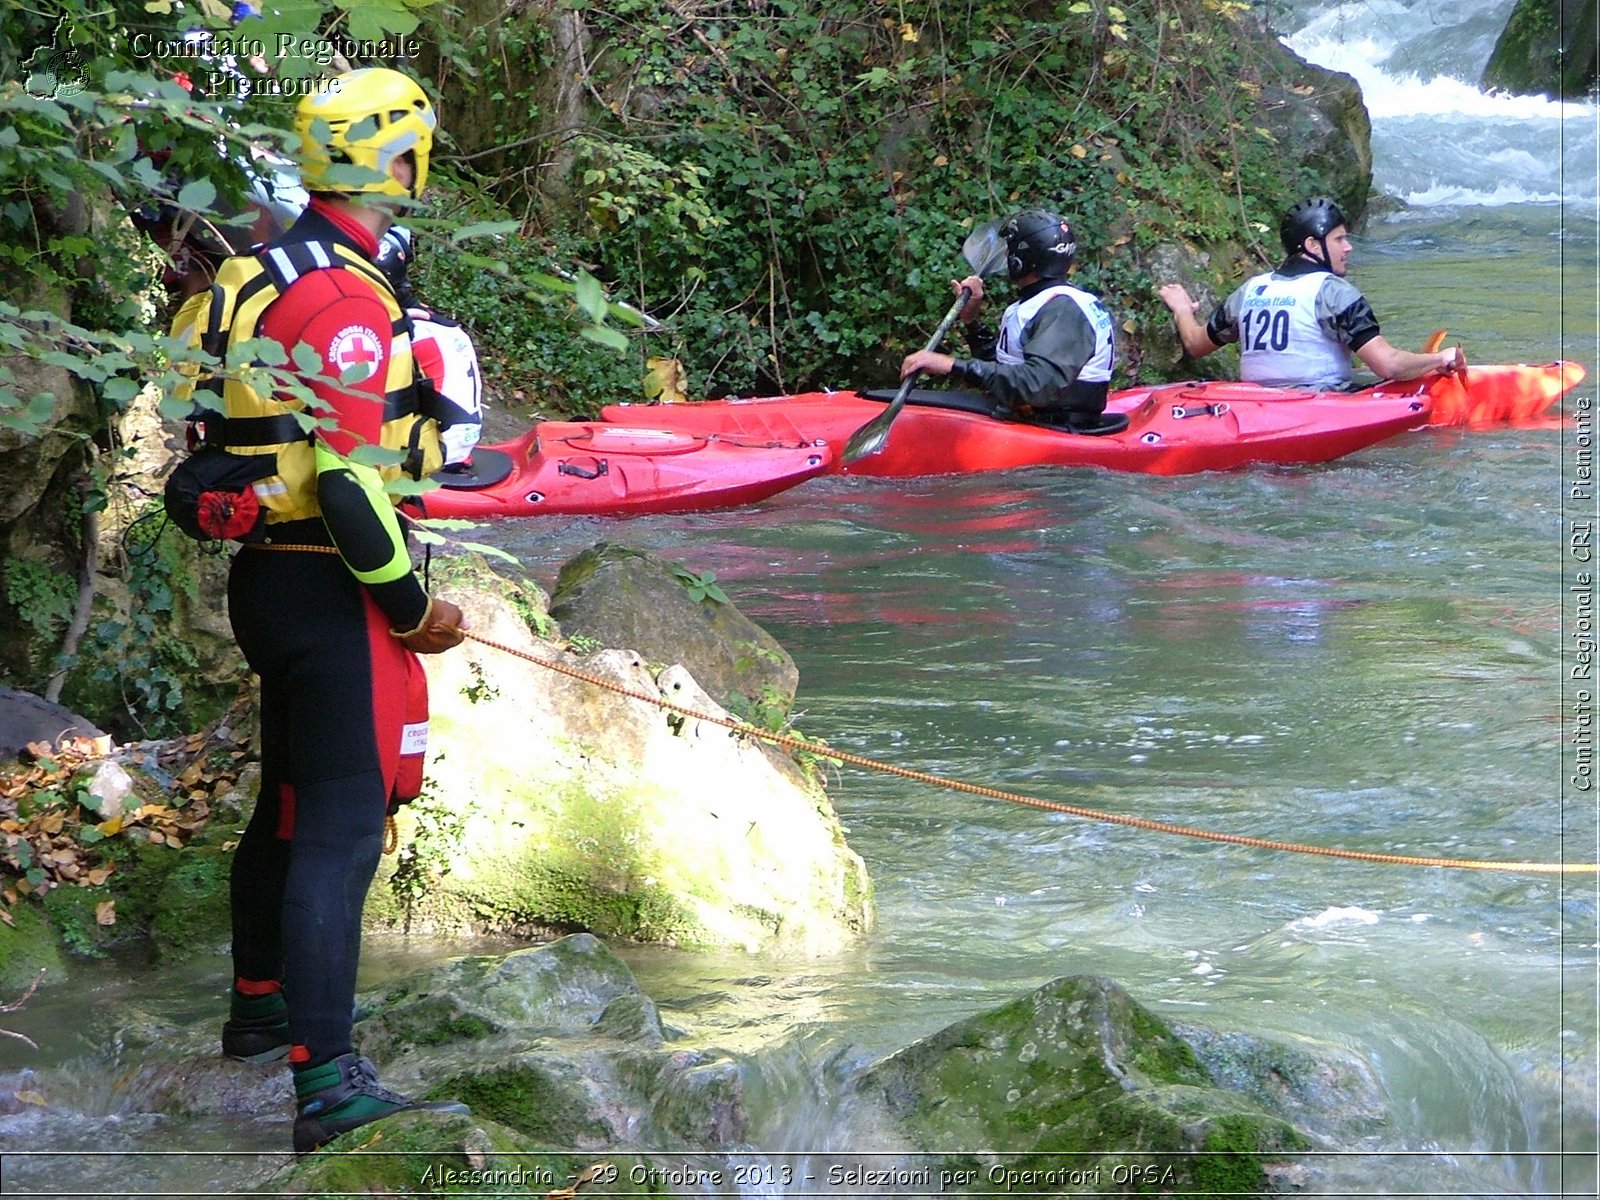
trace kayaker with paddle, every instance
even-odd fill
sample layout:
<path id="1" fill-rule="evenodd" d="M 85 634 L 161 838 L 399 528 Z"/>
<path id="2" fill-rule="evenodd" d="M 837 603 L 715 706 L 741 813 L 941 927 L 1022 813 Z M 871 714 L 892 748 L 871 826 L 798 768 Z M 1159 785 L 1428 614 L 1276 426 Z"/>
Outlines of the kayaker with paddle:
<path id="1" fill-rule="evenodd" d="M 310 435 L 295 418 L 305 403 L 228 378 L 222 385 L 215 443 L 195 454 L 262 464 L 249 497 L 258 501 L 260 525 L 215 532 L 244 542 L 233 560 L 227 589 L 230 624 L 261 689 L 262 783 L 256 806 L 234 853 L 231 880 L 234 985 L 221 1047 L 227 1056 L 261 1064 L 287 1057 L 295 1078 L 295 1151 L 308 1152 L 344 1132 L 404 1110 L 467 1111 L 459 1102 L 417 1102 L 380 1084 L 372 1063 L 353 1048 L 352 1021 L 363 902 L 378 865 L 389 807 L 419 793 L 426 728 L 426 682 L 416 655 L 444 652 L 462 642 L 464 623 L 456 605 L 429 595 L 412 564 L 383 472 L 421 476 L 439 465 L 437 423 L 422 410 L 404 310 L 374 260 L 399 203 L 422 193 L 436 117 L 418 83 L 392 68 L 374 68 L 341 74 L 301 99 L 294 118 L 310 205 L 289 231 L 255 253 L 225 259 L 209 292 L 200 293 L 201 343 L 219 355 L 258 336 L 315 352 L 294 357 L 299 377 L 318 399 L 320 421 Z M 367 465 L 355 452 L 381 443 L 420 460 L 408 468 Z"/>
<path id="2" fill-rule="evenodd" d="M 1006 244 L 1008 279 L 1019 288 L 1017 299 L 1005 310 L 998 332 L 976 322 L 985 296 L 982 276 L 976 273 L 952 284 L 955 291 L 971 293 L 960 312 L 973 358 L 960 359 L 925 348 L 908 355 L 902 362 L 901 379 L 923 372 L 975 385 L 997 405 L 997 415 L 1082 431 L 1099 426 L 1115 361 L 1113 319 L 1098 297 L 1065 282 L 1077 247 L 1068 221 L 1045 210 L 1026 210 L 1008 217 L 998 229 Z"/>
<path id="3" fill-rule="evenodd" d="M 1352 383 L 1352 353 L 1382 379 L 1409 380 L 1434 372 L 1465 372 L 1465 360 L 1459 347 L 1420 354 L 1393 347 L 1381 334 L 1371 306 L 1359 290 L 1345 278 L 1352 248 L 1344 214 L 1330 198 L 1314 197 L 1294 203 L 1281 219 L 1280 235 L 1287 257 L 1276 270 L 1253 276 L 1217 307 L 1203 327 L 1198 321 L 1198 304 L 1180 282 L 1160 286 L 1159 295 L 1172 313 L 1185 353 L 1200 359 L 1227 344 L 1240 343 L 1240 379 L 1261 385 L 1312 387 L 1323 391 L 1349 388 Z"/>

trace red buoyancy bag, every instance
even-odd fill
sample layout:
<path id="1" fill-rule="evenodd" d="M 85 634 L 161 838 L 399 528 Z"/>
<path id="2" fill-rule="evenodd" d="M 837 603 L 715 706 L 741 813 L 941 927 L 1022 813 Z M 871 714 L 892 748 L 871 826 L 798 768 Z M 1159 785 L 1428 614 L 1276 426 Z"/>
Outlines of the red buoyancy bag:
<path id="1" fill-rule="evenodd" d="M 429 710 L 426 674 L 417 656 L 409 653 L 406 657 L 406 693 L 404 719 L 400 735 L 399 755 L 390 807 L 408 802 L 421 794 L 428 736 Z"/>

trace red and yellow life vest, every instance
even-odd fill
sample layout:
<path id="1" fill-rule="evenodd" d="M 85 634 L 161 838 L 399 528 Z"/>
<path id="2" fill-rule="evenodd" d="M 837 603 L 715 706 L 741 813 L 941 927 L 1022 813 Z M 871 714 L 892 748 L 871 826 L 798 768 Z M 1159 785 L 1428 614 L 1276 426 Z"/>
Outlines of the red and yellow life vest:
<path id="1" fill-rule="evenodd" d="M 422 479 L 440 467 L 443 462 L 437 421 L 424 414 L 410 342 L 410 322 L 383 274 L 356 251 L 336 242 L 283 241 L 254 253 L 225 259 L 211 287 L 188 298 L 173 320 L 172 336 L 227 363 L 230 349 L 256 337 L 265 310 L 298 279 L 313 270 L 340 269 L 352 271 L 371 284 L 390 317 L 392 342 L 386 372 L 381 447 L 404 453 L 404 463 L 379 467 L 381 477 Z M 219 445 L 232 455 L 276 455 L 276 470 L 253 485 L 269 524 L 318 516 L 316 466 L 310 430 L 314 415 L 299 398 L 262 395 L 231 373 L 184 389 L 191 396 L 196 386 L 211 391 L 218 399 L 192 415 L 207 445 Z"/>

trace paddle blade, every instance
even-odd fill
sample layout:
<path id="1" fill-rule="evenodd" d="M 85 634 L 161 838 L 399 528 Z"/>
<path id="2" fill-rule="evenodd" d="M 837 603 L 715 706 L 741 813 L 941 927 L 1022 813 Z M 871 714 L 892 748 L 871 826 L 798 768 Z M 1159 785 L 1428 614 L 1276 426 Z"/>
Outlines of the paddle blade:
<path id="1" fill-rule="evenodd" d="M 847 442 L 841 459 L 846 466 L 879 450 L 886 444 L 890 427 L 904 406 L 912 388 L 915 374 L 904 377 L 894 398 L 884 412 L 859 428 Z M 963 286 L 924 348 L 928 352 L 934 351 L 971 296 L 971 290 Z"/>
<path id="2" fill-rule="evenodd" d="M 840 460 L 846 465 L 852 464 L 860 459 L 876 453 L 882 449 L 887 442 L 892 416 L 888 410 L 860 428 L 849 438 Z"/>
<path id="3" fill-rule="evenodd" d="M 1004 266 L 1007 256 L 1006 243 L 999 233 L 998 222 L 991 221 L 975 229 L 965 240 L 962 250 L 963 256 L 975 275 L 981 278 L 988 276 Z"/>
<path id="4" fill-rule="evenodd" d="M 1422 353 L 1434 353 L 1440 350 L 1443 346 L 1447 333 L 1446 329 L 1437 329 L 1430 334 L 1423 344 Z"/>

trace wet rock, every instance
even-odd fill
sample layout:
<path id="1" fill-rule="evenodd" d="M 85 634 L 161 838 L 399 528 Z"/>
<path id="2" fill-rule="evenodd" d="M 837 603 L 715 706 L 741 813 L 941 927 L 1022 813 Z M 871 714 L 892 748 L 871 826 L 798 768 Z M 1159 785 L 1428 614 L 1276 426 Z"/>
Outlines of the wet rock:
<path id="1" fill-rule="evenodd" d="M 546 945 L 505 955 L 461 958 L 395 982 L 362 998 L 367 1017 L 362 1026 L 364 1052 L 382 1055 L 386 1048 L 508 1034 L 531 1038 L 552 1034 L 586 1033 L 606 1025 L 607 1035 L 660 1044 L 660 1019 L 626 965 L 601 942 L 590 934 L 575 934 Z M 620 1001 L 629 1001 L 642 1011 L 631 1025 L 604 1021 Z"/>
<path id="2" fill-rule="evenodd" d="M 1600 54 L 1600 39 L 1597 34 L 1600 12 L 1593 0 L 1518 0 L 1484 69 L 1481 86 L 1520 94 L 1541 93 L 1565 99 L 1582 100 L 1595 85 Z"/>
<path id="3" fill-rule="evenodd" d="M 1383 1130 L 1389 1125 L 1388 1103 L 1376 1073 L 1369 1062 L 1349 1050 L 1322 1043 L 1301 1045 L 1240 1031 L 1219 1031 L 1191 1024 L 1175 1024 L 1172 1029 L 1192 1047 L 1218 1085 L 1242 1094 L 1306 1132 L 1333 1145 L 1352 1145 Z"/>
<path id="4" fill-rule="evenodd" d="M 283 1125 L 286 1136 L 294 1111 L 294 1093 L 291 1074 L 283 1062 L 260 1066 L 241 1063 L 221 1056 L 219 1045 L 220 1017 L 213 1027 L 183 1042 L 192 1054 L 175 1058 L 165 1052 L 152 1055 L 123 1079 L 118 1096 L 133 1111 L 158 1112 L 168 1117 L 197 1118 L 210 1117 L 255 1118 Z"/>
<path id="5" fill-rule="evenodd" d="M 663 708 L 661 700 L 724 721 L 728 715 L 681 666 L 653 672 L 631 652 L 611 649 L 583 658 L 532 633 L 523 612 L 495 591 L 453 585 L 444 591 L 463 608 L 477 637 L 449 653 L 427 658 L 432 707 L 428 796 L 400 811 L 401 851 L 389 864 L 369 906 L 369 917 L 416 931 L 479 931 L 539 937 L 585 929 L 603 937 L 670 944 L 827 952 L 853 941 L 871 922 L 870 884 L 823 792 L 792 760 L 722 726 Z"/>
<path id="6" fill-rule="evenodd" d="M 385 1078 L 417 1094 L 463 1099 L 475 1114 L 516 1130 L 539 1144 L 598 1150 L 623 1144 L 694 1147 L 721 1146 L 737 1141 L 748 1130 L 742 1067 L 726 1057 L 701 1050 L 665 1050 L 655 1005 L 639 988 L 628 968 L 594 937 L 582 933 L 508 956 L 457 959 L 362 997 L 369 1015 L 357 1028 L 358 1048 L 385 1066 Z"/>
<path id="7" fill-rule="evenodd" d="M 992 1191 L 997 1186 L 1059 1193 L 1131 1194 L 1143 1190 L 1261 1193 L 1270 1187 L 1266 1167 L 1311 1144 L 1298 1130 L 1238 1094 L 1219 1088 L 1189 1046 L 1113 981 L 1088 977 L 1059 979 L 999 1008 L 957 1023 L 871 1066 L 863 1076 L 861 1094 L 882 1104 L 916 1148 L 935 1156 L 953 1191 Z M 950 1147 L 975 1148 L 953 1154 Z"/>
<path id="8" fill-rule="evenodd" d="M 1352 76 L 1307 62 L 1279 43 L 1267 56 L 1269 68 L 1263 79 L 1261 119 L 1303 174 L 1319 181 L 1318 190 L 1336 200 L 1353 227 L 1358 223 L 1366 207 L 1373 177 L 1370 118 L 1359 86 Z M 1275 225 L 1265 241 L 1269 258 L 1276 258 L 1279 252 Z"/>
<path id="9" fill-rule="evenodd" d="M 583 1187 L 601 1195 L 661 1195 L 662 1190 L 634 1180 L 645 1166 L 634 1154 L 587 1156 L 566 1150 L 543 1150 L 512 1129 L 476 1116 L 440 1115 L 419 1112 L 402 1114 L 341 1136 L 321 1152 L 293 1161 L 261 1190 L 274 1194 L 346 1196 L 387 1195 L 581 1195 Z"/>
<path id="10" fill-rule="evenodd" d="M 568 636 L 589 638 L 603 646 L 635 650 L 648 664 L 680 664 L 722 705 L 748 713 L 762 708 L 778 718 L 789 713 L 798 684 L 798 671 L 791 657 L 773 637 L 740 613 L 734 605 L 709 596 L 697 599 L 692 594 L 692 573 L 642 551 L 603 541 L 565 564 L 559 575 L 550 610 Z"/>
<path id="11" fill-rule="evenodd" d="M 728 1174 L 730 1156 L 749 1151 L 752 1097 L 762 1089 L 759 1064 L 705 1045 L 663 1044 L 655 1005 L 612 951 L 586 934 L 534 949 L 446 961 L 363 994 L 355 1039 L 390 1087 L 419 1098 L 464 1100 L 471 1116 L 405 1113 L 350 1133 L 276 1175 L 268 1189 L 354 1195 L 465 1191 L 499 1177 L 501 1188 L 545 1195 L 584 1180 L 604 1194 L 711 1194 L 673 1181 Z M 869 1066 L 837 1100 L 855 1142 L 875 1152 L 858 1160 L 841 1151 L 837 1161 L 881 1182 L 893 1174 L 915 1194 L 1007 1191 L 1030 1194 L 1276 1194 L 1337 1180 L 1295 1155 L 1311 1144 L 1277 1109 L 1322 1122 L 1353 1096 L 1372 1103 L 1368 1083 L 1327 1079 L 1321 1048 L 1284 1047 L 1246 1036 L 1185 1027 L 1186 1040 L 1108 979 L 1066 978 L 950 1027 Z M 218 1017 L 185 1030 L 144 1018 L 114 1037 L 116 1069 L 90 1071 L 131 1120 L 254 1121 L 244 1140 L 287 1149 L 293 1100 L 285 1067 L 235 1064 L 217 1054 Z M 71 1086 L 47 1073 L 28 1087 L 68 1104 Z M 1337 1147 L 1361 1141 L 1358 1123 L 1344 1122 Z M 650 1146 L 648 1161 L 629 1153 Z"/>
<path id="12" fill-rule="evenodd" d="M 0 924 L 0 1003 L 12 1003 L 43 971 L 46 980 L 60 980 L 66 968 L 48 919 L 35 905 L 21 904 L 7 910 L 12 920 Z"/>

